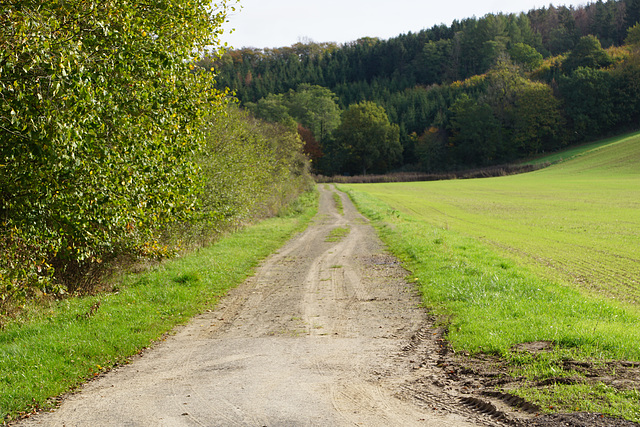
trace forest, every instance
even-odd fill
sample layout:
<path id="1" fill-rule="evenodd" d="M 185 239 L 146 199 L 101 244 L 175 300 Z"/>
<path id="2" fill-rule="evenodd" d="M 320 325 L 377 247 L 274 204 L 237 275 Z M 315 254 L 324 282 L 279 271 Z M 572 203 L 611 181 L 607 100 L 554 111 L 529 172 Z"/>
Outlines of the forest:
<path id="1" fill-rule="evenodd" d="M 308 42 L 275 49 L 244 48 L 230 51 L 220 58 L 203 58 L 199 64 L 206 69 L 216 69 L 218 88 L 230 88 L 243 106 L 257 116 L 298 130 L 316 172 L 324 175 L 382 173 L 393 171 L 448 171 L 505 164 L 625 130 L 637 128 L 640 115 L 640 26 L 640 0 L 600 1 L 579 7 L 546 7 L 519 14 L 490 14 L 480 18 L 474 17 L 385 40 L 364 38 L 345 44 Z M 362 134 L 363 123 L 368 123 L 370 137 Z M 360 122 L 354 118 L 355 111 L 360 111 Z"/>

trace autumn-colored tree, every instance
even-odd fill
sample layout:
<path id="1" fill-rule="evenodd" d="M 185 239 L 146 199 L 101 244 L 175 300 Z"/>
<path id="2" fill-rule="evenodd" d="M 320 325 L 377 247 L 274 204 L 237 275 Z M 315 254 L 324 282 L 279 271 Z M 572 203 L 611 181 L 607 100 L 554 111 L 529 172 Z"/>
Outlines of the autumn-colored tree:
<path id="1" fill-rule="evenodd" d="M 322 148 L 319 143 L 315 138 L 311 131 L 300 124 L 298 124 L 298 132 L 304 144 L 303 151 L 309 158 L 312 162 L 312 164 L 316 164 L 323 156 Z"/>

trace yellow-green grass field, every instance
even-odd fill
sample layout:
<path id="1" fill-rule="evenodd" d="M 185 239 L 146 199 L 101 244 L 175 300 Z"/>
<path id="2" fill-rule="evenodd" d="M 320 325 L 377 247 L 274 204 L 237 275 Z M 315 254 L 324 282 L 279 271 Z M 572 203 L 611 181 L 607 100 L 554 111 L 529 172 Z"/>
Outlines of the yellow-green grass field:
<path id="1" fill-rule="evenodd" d="M 524 379 L 519 388 L 507 390 L 552 411 L 588 410 L 640 422 L 640 389 L 633 378 L 620 377 L 632 386 L 619 388 L 571 368 L 565 361 L 576 360 L 589 366 L 611 366 L 607 376 L 616 379 L 619 360 L 640 362 L 640 133 L 573 150 L 570 159 L 532 173 L 507 177 L 433 182 L 341 185 L 364 214 L 372 219 L 390 250 L 401 258 L 422 294 L 425 305 L 446 324 L 450 345 L 459 354 L 489 353 L 498 355 L 509 367 L 503 375 Z M 518 344 L 538 341 L 551 343 L 554 351 L 530 354 L 519 351 Z"/>
<path id="2" fill-rule="evenodd" d="M 514 176 L 482 179 L 411 183 L 371 184 L 343 187 L 366 192 L 400 211 L 437 227 L 454 230 L 483 241 L 533 267 L 538 273 L 575 284 L 579 288 L 609 297 L 636 304 L 640 303 L 640 134 L 632 134 L 592 148 L 572 159 L 535 172 Z"/>

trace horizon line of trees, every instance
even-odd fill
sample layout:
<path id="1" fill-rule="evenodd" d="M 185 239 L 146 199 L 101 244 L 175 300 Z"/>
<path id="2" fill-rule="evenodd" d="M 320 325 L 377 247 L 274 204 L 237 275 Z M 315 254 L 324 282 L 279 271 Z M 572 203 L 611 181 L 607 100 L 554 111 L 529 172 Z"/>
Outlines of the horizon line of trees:
<path id="1" fill-rule="evenodd" d="M 309 87 L 324 88 L 338 110 L 345 111 L 357 103 L 372 102 L 383 108 L 391 124 L 397 125 L 403 154 L 397 162 L 388 162 L 387 169 L 419 169 L 429 172 L 497 164 L 555 149 L 625 127 L 638 126 L 637 49 L 633 37 L 640 14 L 640 0 L 599 1 L 579 8 L 555 7 L 543 8 L 520 14 L 491 14 L 479 19 L 471 18 L 386 40 L 365 38 L 340 46 L 329 43 L 306 43 L 278 49 L 243 49 L 229 52 L 216 62 L 204 57 L 200 63 L 203 67 L 216 67 L 220 87 L 229 87 L 245 107 L 267 120 L 277 121 L 281 119 L 265 111 L 265 103 L 279 104 L 278 97 L 290 97 L 288 108 L 300 108 L 291 105 L 293 95 Z M 352 153 L 325 128 L 320 132 L 294 111 L 288 117 L 301 126 L 300 133 L 307 143 L 307 152 L 312 154 L 315 171 L 325 174 L 358 173 L 351 158 Z"/>

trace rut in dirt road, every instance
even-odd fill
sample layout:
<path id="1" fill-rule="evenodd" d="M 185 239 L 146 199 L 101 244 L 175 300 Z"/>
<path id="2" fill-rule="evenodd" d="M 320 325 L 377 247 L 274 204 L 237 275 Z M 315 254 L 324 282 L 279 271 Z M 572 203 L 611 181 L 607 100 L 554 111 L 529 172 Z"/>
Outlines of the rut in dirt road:
<path id="1" fill-rule="evenodd" d="M 436 334 L 415 290 L 405 280 L 406 272 L 393 257 L 387 254 L 368 221 L 357 212 L 345 194 L 339 193 L 345 212 L 339 212 L 332 198 L 335 188 L 322 187 L 319 212 L 312 225 L 264 262 L 255 275 L 230 293 L 213 312 L 203 314 L 130 365 L 119 368 L 88 384 L 78 393 L 67 398 L 56 412 L 37 416 L 19 425 L 76 426 L 447 426 L 500 425 L 499 421 L 463 404 L 431 384 L 447 380 L 423 377 L 438 360 Z"/>

